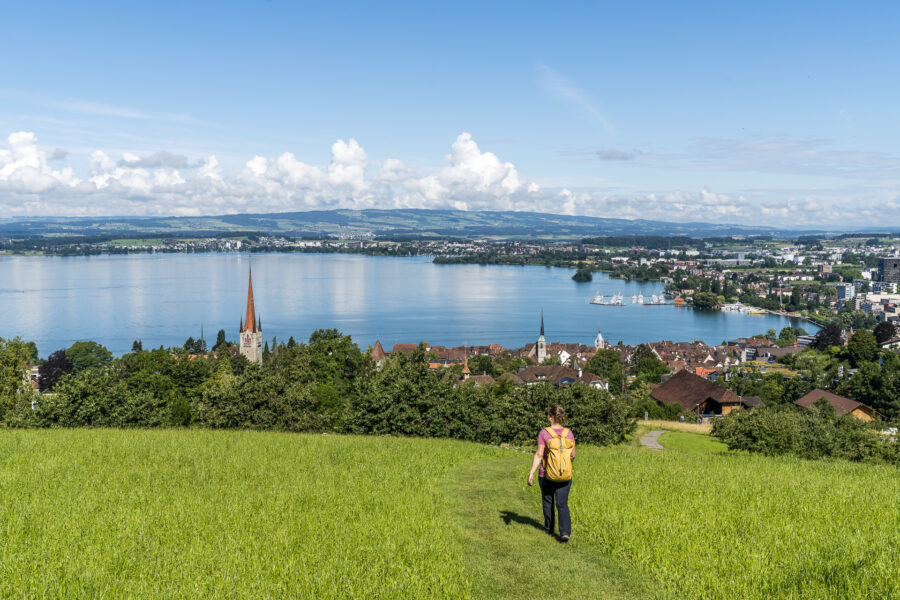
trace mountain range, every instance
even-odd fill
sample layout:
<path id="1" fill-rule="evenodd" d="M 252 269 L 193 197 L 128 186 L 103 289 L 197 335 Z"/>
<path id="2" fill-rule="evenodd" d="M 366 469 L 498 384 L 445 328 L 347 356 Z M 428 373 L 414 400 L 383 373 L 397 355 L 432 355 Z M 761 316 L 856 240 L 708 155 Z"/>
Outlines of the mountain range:
<path id="1" fill-rule="evenodd" d="M 575 239 L 594 236 L 647 235 L 676 235 L 698 237 L 738 235 L 796 235 L 798 231 L 780 230 L 771 227 L 694 222 L 686 223 L 562 215 L 535 212 L 408 209 L 386 209 L 352 210 L 336 209 L 299 212 L 224 215 L 196 217 L 26 217 L 0 218 L 0 236 L 15 237 L 77 235 L 190 235 L 253 232 L 301 237 L 445 237 L 511 239 Z"/>

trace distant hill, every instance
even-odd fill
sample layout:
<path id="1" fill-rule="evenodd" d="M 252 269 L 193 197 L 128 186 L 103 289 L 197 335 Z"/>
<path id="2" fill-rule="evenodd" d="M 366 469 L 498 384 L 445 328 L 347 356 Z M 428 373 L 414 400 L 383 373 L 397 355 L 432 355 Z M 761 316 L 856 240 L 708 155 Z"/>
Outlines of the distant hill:
<path id="1" fill-rule="evenodd" d="M 298 236 L 385 237 L 437 237 L 529 239 L 575 239 L 583 237 L 611 235 L 685 235 L 695 237 L 730 235 L 772 235 L 779 232 L 772 228 L 731 224 L 687 223 L 559 215 L 545 213 L 407 209 L 371 210 L 336 210 L 278 213 L 225 215 L 202 217 L 58 217 L 0 218 L 0 235 L 8 237 L 74 235 L 159 234 L 167 235 L 210 234 L 247 231 Z"/>

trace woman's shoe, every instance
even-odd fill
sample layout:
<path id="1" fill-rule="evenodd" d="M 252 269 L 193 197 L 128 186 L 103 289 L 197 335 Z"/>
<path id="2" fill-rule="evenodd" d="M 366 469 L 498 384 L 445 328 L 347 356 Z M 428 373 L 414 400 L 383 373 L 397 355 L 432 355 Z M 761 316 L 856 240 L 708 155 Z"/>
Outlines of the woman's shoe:
<path id="1" fill-rule="evenodd" d="M 564 543 L 569 541 L 569 535 L 561 535 L 561 541 L 564 542 Z"/>

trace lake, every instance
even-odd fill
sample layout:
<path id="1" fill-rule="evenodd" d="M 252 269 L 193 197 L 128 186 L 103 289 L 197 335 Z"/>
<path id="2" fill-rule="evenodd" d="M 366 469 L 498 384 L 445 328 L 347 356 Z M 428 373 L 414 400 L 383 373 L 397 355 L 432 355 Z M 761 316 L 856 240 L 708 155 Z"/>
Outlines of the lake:
<path id="1" fill-rule="evenodd" d="M 617 307 L 591 305 L 588 300 L 598 291 L 603 294 L 622 293 L 629 303 L 633 294 L 659 294 L 662 284 L 615 281 L 599 273 L 590 284 L 571 281 L 572 270 L 543 267 L 456 265 L 434 265 L 429 257 L 396 258 L 341 254 L 285 254 L 198 253 L 194 254 L 147 254 L 78 257 L 0 256 L 0 337 L 35 341 L 43 357 L 78 340 L 96 340 L 117 354 L 130 351 L 133 340 L 141 339 L 145 348 L 180 345 L 189 337 L 199 337 L 202 325 L 207 340 L 214 342 L 217 330 L 225 329 L 229 340 L 236 340 L 239 322 L 245 312 L 248 270 L 252 264 L 256 307 L 262 321 L 264 339 L 305 341 L 315 328 L 336 328 L 349 335 L 364 349 L 378 338 L 388 351 L 395 342 L 422 342 L 447 346 L 497 343 L 512 349 L 536 340 L 543 309 L 548 341 L 592 343 L 599 327 L 608 341 L 630 344 L 666 339 L 677 341 L 701 340 L 710 344 L 793 325 L 803 325 L 811 334 L 817 327 L 776 316 L 694 311 L 686 307 L 629 305 Z"/>

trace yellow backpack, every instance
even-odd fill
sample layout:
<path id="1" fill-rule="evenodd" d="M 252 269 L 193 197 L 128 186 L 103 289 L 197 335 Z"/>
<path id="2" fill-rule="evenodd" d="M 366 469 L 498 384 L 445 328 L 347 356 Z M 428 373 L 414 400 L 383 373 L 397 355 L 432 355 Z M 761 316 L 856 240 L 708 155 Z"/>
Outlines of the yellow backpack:
<path id="1" fill-rule="evenodd" d="M 559 482 L 565 482 L 572 479 L 572 466 L 571 453 L 574 446 L 574 441 L 568 438 L 569 430 L 564 428 L 561 435 L 557 435 L 551 427 L 547 427 L 546 430 L 552 438 L 548 442 L 543 463 L 546 478 L 550 481 Z"/>

